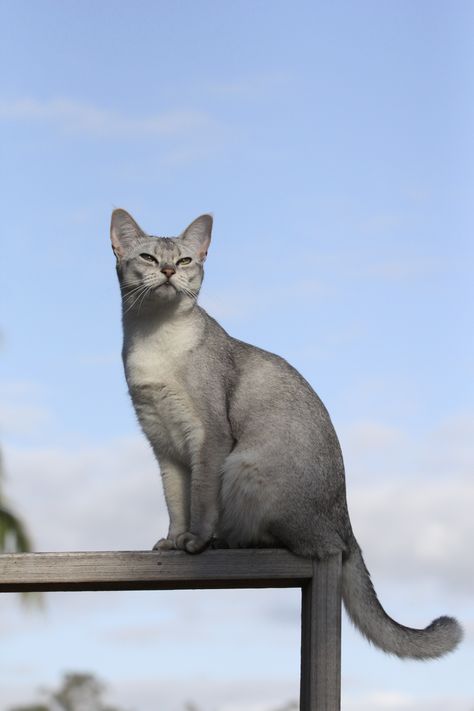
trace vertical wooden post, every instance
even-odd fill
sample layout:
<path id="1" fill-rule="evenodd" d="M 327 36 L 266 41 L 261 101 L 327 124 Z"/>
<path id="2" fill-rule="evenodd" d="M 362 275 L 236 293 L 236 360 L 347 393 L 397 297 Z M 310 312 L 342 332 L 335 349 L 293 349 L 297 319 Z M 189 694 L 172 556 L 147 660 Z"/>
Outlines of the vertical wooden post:
<path id="1" fill-rule="evenodd" d="M 334 555 L 324 561 L 313 561 L 313 578 L 302 585 L 302 623 L 301 668 L 300 711 L 340 711 L 341 660 L 341 555 Z"/>

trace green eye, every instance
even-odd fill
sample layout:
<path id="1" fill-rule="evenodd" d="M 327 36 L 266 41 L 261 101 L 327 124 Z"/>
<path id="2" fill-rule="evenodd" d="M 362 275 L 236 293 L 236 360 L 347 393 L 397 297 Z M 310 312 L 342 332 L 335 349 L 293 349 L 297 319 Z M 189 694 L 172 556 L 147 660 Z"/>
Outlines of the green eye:
<path id="1" fill-rule="evenodd" d="M 150 262 L 158 263 L 156 259 L 156 258 L 149 254 L 145 253 L 141 253 L 140 256 L 140 257 L 146 261 L 152 263 Z"/>
<path id="2" fill-rule="evenodd" d="M 177 261 L 177 265 L 185 265 L 189 264 L 192 260 L 190 257 L 183 257 Z"/>

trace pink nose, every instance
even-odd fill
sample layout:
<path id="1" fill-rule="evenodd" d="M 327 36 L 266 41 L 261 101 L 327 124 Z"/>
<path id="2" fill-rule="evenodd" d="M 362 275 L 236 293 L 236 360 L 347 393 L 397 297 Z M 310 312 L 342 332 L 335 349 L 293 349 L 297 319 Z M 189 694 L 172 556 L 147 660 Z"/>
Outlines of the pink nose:
<path id="1" fill-rule="evenodd" d="M 168 279 L 175 273 L 175 269 L 171 267 L 165 267 L 161 269 L 161 271 Z"/>

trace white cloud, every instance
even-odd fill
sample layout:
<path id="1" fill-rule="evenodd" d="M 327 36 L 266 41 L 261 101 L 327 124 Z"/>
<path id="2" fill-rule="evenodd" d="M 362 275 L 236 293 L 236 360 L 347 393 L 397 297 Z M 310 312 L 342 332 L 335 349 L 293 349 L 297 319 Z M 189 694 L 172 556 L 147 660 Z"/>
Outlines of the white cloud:
<path id="1" fill-rule="evenodd" d="M 77 359 L 78 366 L 93 367 L 113 366 L 117 364 L 118 357 L 116 352 L 91 353 L 78 354 Z"/>
<path id="2" fill-rule="evenodd" d="M 394 213 L 375 213 L 377 214 L 372 214 L 359 222 L 358 227 L 364 232 L 373 233 L 377 235 L 383 233 L 392 231 L 400 227 L 403 223 L 403 215 Z"/>
<path id="3" fill-rule="evenodd" d="M 444 272 L 446 268 L 446 262 L 440 258 L 413 255 L 408 253 L 404 258 L 394 258 L 383 260 L 370 262 L 360 268 L 359 276 L 363 278 L 371 278 L 380 279 L 384 281 L 406 281 L 435 276 Z"/>
<path id="4" fill-rule="evenodd" d="M 348 247 L 333 253 L 315 251 L 312 255 L 312 260 L 317 266 L 317 275 L 320 280 L 327 281 L 327 275 L 337 273 L 341 281 L 351 280 L 356 283 L 376 280 L 391 283 L 408 282 L 416 280 L 430 279 L 439 275 L 459 270 L 463 265 L 458 255 L 441 256 L 435 255 L 420 254 L 412 247 L 399 247 L 396 253 L 391 254 L 386 252 L 380 257 L 380 253 L 365 249 L 363 240 L 356 249 Z"/>
<path id="5" fill-rule="evenodd" d="M 187 678 L 186 683 L 178 679 L 155 682 L 146 680 L 124 683 L 112 691 L 110 698 L 117 703 L 132 705 L 141 711 L 154 711 L 158 708 L 162 711 L 184 711 L 185 704 L 192 702 L 199 711 L 258 711 L 282 711 L 286 704 L 297 697 L 299 690 L 294 682 L 283 679 L 277 680 L 264 678 L 252 681 L 243 679 L 223 678 L 220 673 L 219 678 Z"/>
<path id="6" fill-rule="evenodd" d="M 226 319 L 232 321 L 246 319 L 251 315 L 265 311 L 268 305 L 268 296 L 265 292 L 257 295 L 253 292 L 250 294 L 237 294 L 232 290 L 226 291 L 221 289 L 220 297 L 208 292 L 202 295 L 199 302 L 206 311 L 216 319 L 221 320 Z"/>
<path id="7" fill-rule="evenodd" d="M 382 482 L 353 487 L 348 496 L 354 530 L 361 545 L 367 553 L 369 569 L 373 566 L 379 574 L 392 582 L 431 583 L 455 593 L 470 596 L 474 593 L 474 579 L 469 544 L 474 538 L 474 481 L 466 479 L 454 479 L 430 482 L 426 479 L 415 481 L 405 480 L 401 482 Z"/>
<path id="8" fill-rule="evenodd" d="M 280 72 L 271 74 L 259 74 L 225 82 L 209 84 L 207 88 L 209 92 L 226 98 L 247 99 L 257 99 L 266 98 L 269 94 L 273 94 L 284 89 L 288 89 L 290 83 L 294 85 L 294 78 L 287 73 Z"/>
<path id="9" fill-rule="evenodd" d="M 167 531 L 167 514 L 162 495 L 158 466 L 143 437 L 136 437 L 112 441 L 100 446 L 81 445 L 74 449 L 41 447 L 24 450 L 5 448 L 6 467 L 9 474 L 6 492 L 18 511 L 27 522 L 38 550 L 114 550 L 151 549 L 156 540 Z"/>
<path id="10" fill-rule="evenodd" d="M 34 397 L 44 392 L 44 387 L 37 382 L 25 380 L 12 380 L 8 381 L 0 381 L 0 399 L 16 397 Z"/>
<path id="11" fill-rule="evenodd" d="M 0 431 L 9 435 L 28 435 L 52 422 L 54 418 L 52 412 L 45 406 L 36 402 L 44 393 L 44 389 L 39 384 L 29 381 L 2 381 L 0 385 Z"/>
<path id="12" fill-rule="evenodd" d="M 66 133 L 97 135 L 103 138 L 131 136 L 137 138 L 144 136 L 172 137 L 214 131 L 218 129 L 217 123 L 209 114 L 193 109 L 180 109 L 147 116 L 129 116 L 119 112 L 64 98 L 41 101 L 33 98 L 25 98 L 6 102 L 0 102 L 0 120 L 20 120 L 49 123 L 57 126 Z"/>
<path id="13" fill-rule="evenodd" d="M 247 284 L 240 280 L 240 288 L 233 284 L 230 288 L 222 285 L 213 288 L 205 287 L 198 301 L 209 314 L 220 321 L 225 319 L 237 321 L 247 320 L 261 314 L 267 314 L 270 309 L 279 313 L 294 311 L 294 302 L 288 300 L 287 295 L 278 292 L 269 276 L 264 285 L 251 280 Z M 305 299 L 310 295 L 312 305 L 322 303 L 327 296 L 327 289 L 314 281 L 303 279 L 292 285 L 292 298 Z"/>
<path id="14" fill-rule="evenodd" d="M 19 434 L 23 435 L 31 433 L 49 423 L 52 418 L 50 411 L 40 406 L 30 405 L 14 405 L 2 404 L 0 407 L 0 430 L 9 434 Z"/>
<path id="15" fill-rule="evenodd" d="M 414 437 L 396 428 L 368 422 L 355 423 L 344 431 L 343 435 L 348 481 L 348 502 L 355 534 L 367 555 L 368 566 L 388 581 L 418 584 L 428 583 L 451 593 L 472 596 L 474 589 L 474 578 L 468 542 L 474 540 L 474 481 L 472 474 L 474 467 L 474 418 L 466 414 L 445 421 L 428 433 Z"/>
<path id="16" fill-rule="evenodd" d="M 438 697 L 434 698 L 432 697 L 418 698 L 413 695 L 403 693 L 396 691 L 375 691 L 359 696 L 349 696 L 343 699 L 343 707 L 349 711 L 447 711 L 470 711 L 474 708 L 472 700 L 465 697 L 457 696 L 451 696 L 442 698 Z"/>
<path id="17" fill-rule="evenodd" d="M 353 423 L 347 430 L 346 435 L 346 443 L 352 450 L 356 448 L 359 455 L 367 450 L 376 451 L 382 456 L 388 447 L 399 447 L 406 443 L 406 437 L 402 430 L 387 424 L 371 421 L 364 420 Z"/>

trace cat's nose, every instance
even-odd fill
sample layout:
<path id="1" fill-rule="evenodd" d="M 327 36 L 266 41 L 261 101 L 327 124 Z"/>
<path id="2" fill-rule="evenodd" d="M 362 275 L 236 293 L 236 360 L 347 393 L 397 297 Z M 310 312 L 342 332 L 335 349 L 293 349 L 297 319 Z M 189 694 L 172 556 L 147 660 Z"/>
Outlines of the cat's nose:
<path id="1" fill-rule="evenodd" d="M 168 279 L 174 274 L 176 270 L 174 268 L 170 267 L 163 267 L 161 270 L 161 271 Z"/>

